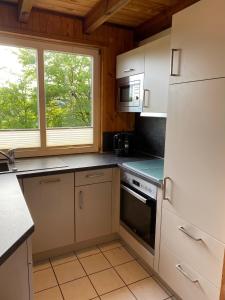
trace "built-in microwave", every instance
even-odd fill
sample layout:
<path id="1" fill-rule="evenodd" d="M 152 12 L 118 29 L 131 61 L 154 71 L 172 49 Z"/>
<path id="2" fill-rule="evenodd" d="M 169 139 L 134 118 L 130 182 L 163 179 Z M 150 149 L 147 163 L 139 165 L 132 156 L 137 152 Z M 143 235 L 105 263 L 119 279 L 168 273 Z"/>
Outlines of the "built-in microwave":
<path id="1" fill-rule="evenodd" d="M 118 95 L 117 99 L 118 111 L 123 112 L 142 112 L 143 99 L 144 95 L 144 73 L 125 77 L 118 79 L 117 80 Z"/>

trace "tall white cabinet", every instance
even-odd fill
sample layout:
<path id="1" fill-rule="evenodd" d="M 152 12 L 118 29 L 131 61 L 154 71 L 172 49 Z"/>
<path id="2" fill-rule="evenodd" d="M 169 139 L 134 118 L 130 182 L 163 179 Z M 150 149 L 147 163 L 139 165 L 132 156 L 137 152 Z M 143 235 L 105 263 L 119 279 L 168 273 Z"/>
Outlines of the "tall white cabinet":
<path id="1" fill-rule="evenodd" d="M 225 1 L 221 0 L 212 1 L 208 0 L 202 0 L 174 16 L 171 41 L 173 49 L 182 49 L 173 51 L 172 66 L 172 72 L 176 73 L 177 65 L 180 69 L 176 76 L 171 76 L 169 92 L 168 114 L 166 135 L 164 197 L 162 219 L 159 274 L 177 293 L 184 300 L 196 299 L 201 300 L 219 300 L 221 284 L 224 254 L 225 232 L 225 203 L 224 199 L 225 191 L 225 100 L 225 78 L 219 78 L 225 76 L 225 60 L 224 56 L 225 34 L 223 29 L 225 24 Z"/>

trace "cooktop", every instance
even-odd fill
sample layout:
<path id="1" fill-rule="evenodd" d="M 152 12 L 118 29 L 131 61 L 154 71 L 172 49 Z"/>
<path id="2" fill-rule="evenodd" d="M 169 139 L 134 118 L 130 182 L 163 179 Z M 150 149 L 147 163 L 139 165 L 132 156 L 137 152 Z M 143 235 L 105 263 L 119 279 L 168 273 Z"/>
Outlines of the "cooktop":
<path id="1" fill-rule="evenodd" d="M 149 159 L 151 160 L 146 160 L 131 162 L 126 162 L 121 165 L 129 169 L 130 169 L 135 172 L 152 178 L 158 181 L 162 181 L 163 180 L 164 166 L 164 160 L 162 159 Z"/>

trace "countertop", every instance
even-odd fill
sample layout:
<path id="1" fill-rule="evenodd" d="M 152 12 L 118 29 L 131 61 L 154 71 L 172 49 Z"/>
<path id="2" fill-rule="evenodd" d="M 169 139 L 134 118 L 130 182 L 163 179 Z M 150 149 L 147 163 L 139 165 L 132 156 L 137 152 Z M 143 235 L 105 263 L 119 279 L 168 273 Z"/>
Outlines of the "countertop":
<path id="1" fill-rule="evenodd" d="M 18 167 L 18 172 L 2 174 L 0 174 L 0 265 L 4 263 L 7 259 L 34 231 L 34 224 L 19 184 L 18 178 L 53 174 L 71 172 L 98 168 L 113 167 L 120 166 L 124 163 L 152 159 L 144 155 L 140 155 L 129 157 L 118 157 L 110 153 L 105 154 L 95 153 L 93 154 L 85 154 L 63 155 L 55 157 L 44 157 L 24 159 L 20 159 L 16 160 L 16 167 Z"/>

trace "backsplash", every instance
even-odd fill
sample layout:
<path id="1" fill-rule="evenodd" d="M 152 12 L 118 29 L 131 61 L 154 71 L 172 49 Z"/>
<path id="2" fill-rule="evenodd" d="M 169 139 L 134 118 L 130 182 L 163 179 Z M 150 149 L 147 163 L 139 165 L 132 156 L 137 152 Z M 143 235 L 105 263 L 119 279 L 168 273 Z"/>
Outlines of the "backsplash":
<path id="1" fill-rule="evenodd" d="M 136 146 L 136 150 L 139 151 L 147 153 L 155 156 L 164 157 L 165 143 L 166 122 L 166 118 L 144 117 L 140 117 L 140 115 L 136 114 L 135 120 L 135 124 Z"/>

